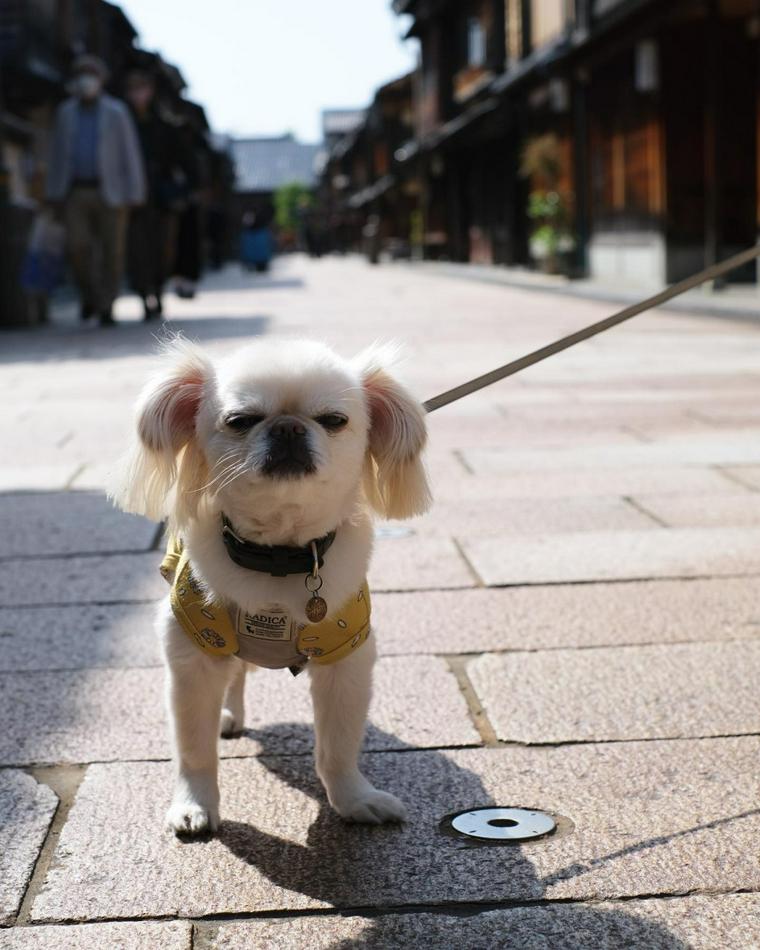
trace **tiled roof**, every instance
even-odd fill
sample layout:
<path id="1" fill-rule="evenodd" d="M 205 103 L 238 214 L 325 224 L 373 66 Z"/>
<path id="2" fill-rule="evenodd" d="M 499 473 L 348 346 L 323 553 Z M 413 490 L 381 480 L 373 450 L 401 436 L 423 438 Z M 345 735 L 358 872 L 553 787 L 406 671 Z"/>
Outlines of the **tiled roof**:
<path id="1" fill-rule="evenodd" d="M 316 184 L 315 158 L 321 146 L 297 142 L 291 134 L 274 138 L 232 139 L 230 145 L 236 172 L 235 190 L 239 192 L 262 191 L 272 191 L 283 185 L 297 182 L 311 187 Z"/>
<path id="2" fill-rule="evenodd" d="M 328 109 L 322 111 L 322 123 L 323 133 L 325 137 L 333 135 L 342 135 L 351 131 L 361 123 L 366 113 L 366 108 L 356 108 L 354 109 Z"/>

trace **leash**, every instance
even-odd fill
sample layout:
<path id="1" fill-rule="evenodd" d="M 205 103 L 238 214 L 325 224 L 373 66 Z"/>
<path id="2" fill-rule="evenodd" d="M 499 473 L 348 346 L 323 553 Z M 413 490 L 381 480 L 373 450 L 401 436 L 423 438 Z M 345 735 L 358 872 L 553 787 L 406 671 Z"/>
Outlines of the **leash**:
<path id="1" fill-rule="evenodd" d="M 662 304 L 709 280 L 717 278 L 760 256 L 760 243 L 734 255 L 666 288 L 662 291 L 601 320 L 482 375 L 442 393 L 424 402 L 423 407 L 429 413 L 493 384 L 500 380 L 517 373 L 558 353 Z"/>

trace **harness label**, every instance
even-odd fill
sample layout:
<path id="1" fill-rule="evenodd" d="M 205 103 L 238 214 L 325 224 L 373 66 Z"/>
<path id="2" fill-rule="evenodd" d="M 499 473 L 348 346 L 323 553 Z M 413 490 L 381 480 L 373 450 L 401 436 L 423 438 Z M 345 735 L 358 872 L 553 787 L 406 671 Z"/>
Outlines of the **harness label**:
<path id="1" fill-rule="evenodd" d="M 264 605 L 253 613 L 238 611 L 238 631 L 239 636 L 271 641 L 291 641 L 293 634 L 293 622 L 288 610 L 280 605 Z"/>

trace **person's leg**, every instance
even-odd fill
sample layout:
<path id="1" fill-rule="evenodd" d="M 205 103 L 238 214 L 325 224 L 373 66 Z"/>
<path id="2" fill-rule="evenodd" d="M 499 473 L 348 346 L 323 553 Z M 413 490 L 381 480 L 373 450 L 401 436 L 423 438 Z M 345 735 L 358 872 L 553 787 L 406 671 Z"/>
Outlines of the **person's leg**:
<path id="1" fill-rule="evenodd" d="M 157 278 L 162 269 L 163 242 L 160 216 L 155 208 L 149 204 L 132 210 L 129 216 L 127 250 L 127 274 L 129 286 L 142 298 L 145 320 L 157 318 L 160 313 L 160 284 Z"/>
<path id="2" fill-rule="evenodd" d="M 121 207 L 109 207 L 100 198 L 100 206 L 98 210 L 99 232 L 99 240 L 102 251 L 98 297 L 98 307 L 102 324 L 113 323 L 112 308 L 119 291 L 123 274 L 126 231 L 128 220 L 128 209 Z"/>
<path id="3" fill-rule="evenodd" d="M 93 245 L 91 233 L 91 223 L 86 191 L 75 187 L 67 198 L 64 207 L 64 221 L 69 262 L 74 280 L 80 296 L 82 320 L 94 315 L 98 304 L 92 282 L 92 263 Z"/>

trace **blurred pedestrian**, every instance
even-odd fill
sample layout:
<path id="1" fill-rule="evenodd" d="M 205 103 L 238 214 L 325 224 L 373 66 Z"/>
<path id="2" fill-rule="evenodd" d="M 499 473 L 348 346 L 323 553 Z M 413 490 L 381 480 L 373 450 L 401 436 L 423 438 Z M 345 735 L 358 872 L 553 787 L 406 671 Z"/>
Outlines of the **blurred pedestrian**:
<path id="1" fill-rule="evenodd" d="M 156 91 L 153 77 L 141 70 L 132 70 L 127 77 L 125 95 L 131 109 L 138 135 L 147 178 L 147 198 L 145 204 L 133 210 L 130 217 L 127 247 L 127 271 L 129 284 L 142 298 L 145 320 L 161 318 L 163 312 L 162 291 L 169 276 L 170 260 L 176 237 L 176 212 L 186 198 L 187 178 L 176 128 L 160 115 L 155 99 Z"/>
<path id="2" fill-rule="evenodd" d="M 122 102 L 103 92 L 108 72 L 102 60 L 92 55 L 82 55 L 74 62 L 71 89 L 73 95 L 62 103 L 57 110 L 50 152 L 47 185 L 47 200 L 63 217 L 71 266 L 81 299 L 81 318 L 86 319 L 97 314 L 102 325 L 113 324 L 112 308 L 122 280 L 125 238 L 129 207 L 143 203 L 145 196 L 145 175 L 137 135 L 128 110 Z"/>
<path id="3" fill-rule="evenodd" d="M 178 296 L 187 299 L 194 298 L 196 291 L 196 287 L 201 275 L 203 264 L 202 237 L 203 233 L 202 212 L 202 190 L 204 179 L 199 146 L 193 128 L 187 123 L 177 130 L 185 158 L 185 168 L 187 175 L 187 193 L 178 214 L 176 246 L 173 264 L 173 272 L 176 278 L 175 289 Z"/>

